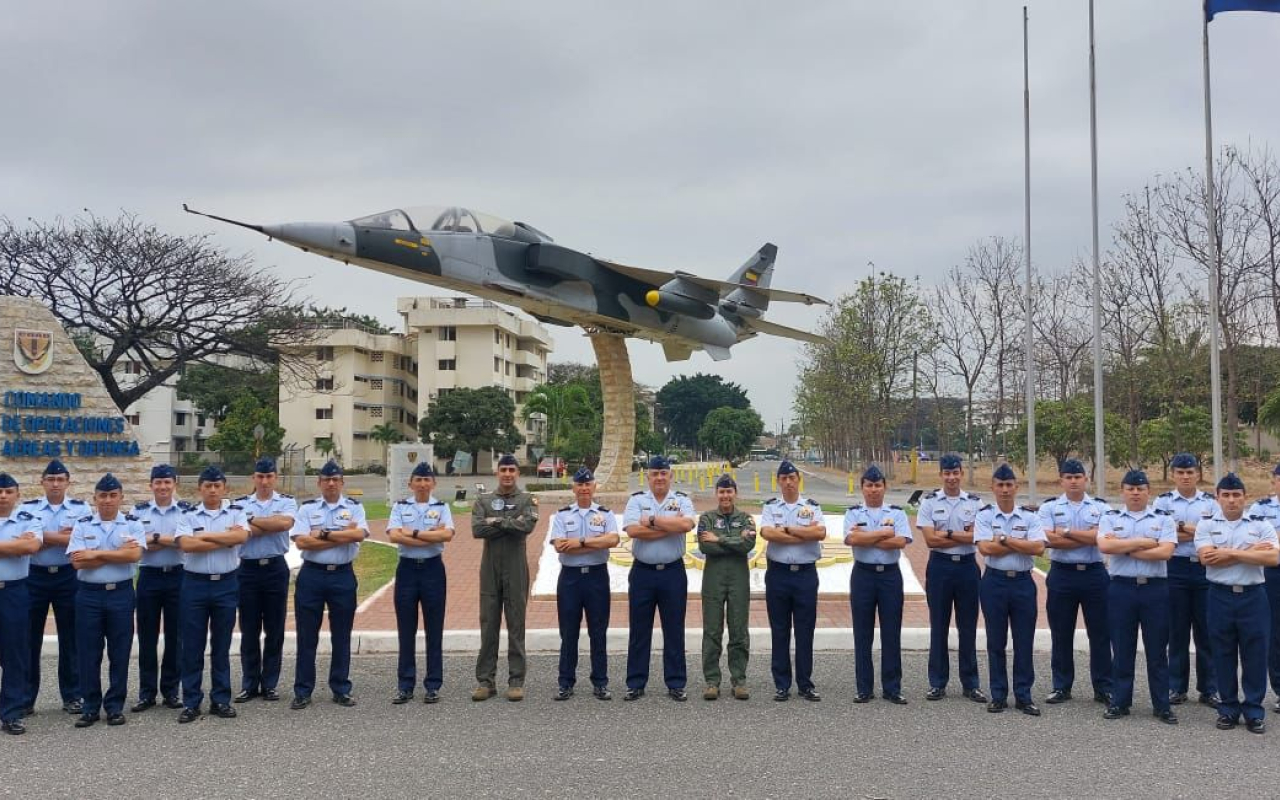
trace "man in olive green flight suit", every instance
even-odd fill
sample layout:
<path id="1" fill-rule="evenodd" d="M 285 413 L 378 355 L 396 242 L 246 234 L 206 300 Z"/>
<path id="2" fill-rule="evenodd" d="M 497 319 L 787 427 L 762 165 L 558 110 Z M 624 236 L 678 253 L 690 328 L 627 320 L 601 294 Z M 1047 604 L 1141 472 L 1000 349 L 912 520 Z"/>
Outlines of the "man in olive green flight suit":
<path id="1" fill-rule="evenodd" d="M 504 455 L 498 460 L 496 492 L 481 492 L 472 508 L 472 533 L 484 542 L 480 573 L 480 610 L 481 644 L 476 666 L 477 687 L 471 696 L 474 701 L 487 700 L 496 694 L 495 684 L 500 630 L 504 612 L 507 623 L 509 675 L 506 696 L 509 701 L 521 701 L 524 696 L 523 684 L 526 672 L 525 643 L 525 626 L 529 579 L 525 541 L 538 523 L 537 501 L 531 494 L 520 491 L 517 485 L 519 467 L 514 455 Z"/>
<path id="2" fill-rule="evenodd" d="M 756 534 L 753 518 L 735 508 L 737 484 L 727 473 L 716 481 L 717 510 L 703 513 L 698 519 L 697 534 L 699 548 L 706 557 L 701 591 L 703 619 L 703 668 L 706 685 L 703 696 L 706 701 L 718 699 L 721 679 L 720 659 L 727 606 L 729 640 L 727 654 L 733 697 L 746 701 L 750 694 L 744 682 L 749 653 L 749 636 L 748 623 L 750 592 L 749 561 Z"/>

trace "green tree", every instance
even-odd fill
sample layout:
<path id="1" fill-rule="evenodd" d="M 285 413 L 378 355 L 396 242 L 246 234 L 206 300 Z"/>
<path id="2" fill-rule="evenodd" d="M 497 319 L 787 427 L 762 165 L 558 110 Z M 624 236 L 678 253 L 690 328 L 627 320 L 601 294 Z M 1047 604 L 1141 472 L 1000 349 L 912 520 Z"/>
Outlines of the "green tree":
<path id="1" fill-rule="evenodd" d="M 259 455 L 279 453 L 286 431 L 278 424 L 278 407 L 265 405 L 251 394 L 245 394 L 235 400 L 207 444 L 210 450 L 219 451 L 223 457 L 224 469 L 236 469 L 251 465 Z M 254 437 L 255 428 L 261 424 L 264 434 L 260 441 Z"/>
<path id="2" fill-rule="evenodd" d="M 194 364 L 186 369 L 176 385 L 177 398 L 190 400 L 202 411 L 221 421 L 239 397 L 247 393 L 253 396 L 264 406 L 278 407 L 280 377 L 279 370 L 273 366 L 258 370 L 237 369 L 214 364 Z"/>
<path id="3" fill-rule="evenodd" d="M 330 438 L 322 438 L 316 440 L 315 445 L 317 452 L 323 457 L 327 459 L 333 455 L 336 451 L 336 446 L 334 441 Z"/>
<path id="4" fill-rule="evenodd" d="M 382 423 L 372 428 L 369 434 L 372 439 L 383 443 L 383 463 L 386 464 L 388 460 L 389 445 L 402 441 L 405 437 L 393 423 Z"/>
<path id="5" fill-rule="evenodd" d="M 698 433 L 711 411 L 722 407 L 745 409 L 750 405 L 744 390 L 736 384 L 724 381 L 721 376 L 698 373 L 693 376 L 679 376 L 671 380 L 660 389 L 656 396 L 659 420 L 666 426 L 669 442 L 690 447 L 697 447 L 699 443 Z"/>
<path id="6" fill-rule="evenodd" d="M 594 437 L 594 453 L 599 451 L 600 413 L 592 407 L 587 389 L 577 382 L 560 384 L 549 383 L 536 386 L 526 398 L 521 410 L 522 418 L 527 421 L 534 415 L 541 415 L 545 420 L 545 445 L 550 455 L 570 458 L 569 454 L 565 452 L 571 438 L 575 439 L 575 451 L 585 446 L 589 451 L 592 447 L 589 440 Z M 582 435 L 584 430 L 588 434 L 585 442 Z M 581 459 L 582 453 L 574 453 Z"/>
<path id="7" fill-rule="evenodd" d="M 1036 401 L 1036 443 L 1038 452 L 1051 455 L 1057 465 L 1074 455 L 1092 459 L 1094 438 L 1094 414 L 1092 400 L 1086 397 L 1079 397 L 1066 401 Z M 1118 467 L 1132 462 L 1133 456 L 1128 451 L 1128 438 L 1123 418 L 1111 412 L 1104 412 L 1104 444 L 1110 465 Z M 1009 458 L 1016 463 L 1026 466 L 1026 422 L 1024 418 L 1016 427 L 1009 444 Z"/>
<path id="8" fill-rule="evenodd" d="M 1207 408 L 1176 404 L 1163 416 L 1144 420 L 1139 427 L 1140 453 L 1143 463 L 1161 462 L 1163 478 L 1167 481 L 1170 460 L 1179 452 L 1189 452 L 1195 454 L 1202 464 L 1206 459 L 1206 455 L 1212 451 L 1212 421 Z"/>
<path id="9" fill-rule="evenodd" d="M 719 407 L 708 413 L 698 433 L 698 439 L 700 444 L 721 456 L 732 461 L 738 461 L 747 455 L 763 431 L 764 425 L 759 415 L 753 409 L 745 408 Z"/>
<path id="10" fill-rule="evenodd" d="M 472 455 L 473 475 L 478 453 L 495 451 L 512 452 L 522 444 L 524 438 L 516 424 L 514 403 L 503 389 L 495 387 L 487 387 L 479 389 L 455 389 L 437 398 L 420 421 L 419 428 L 422 440 L 434 445 L 436 456 L 451 459 L 458 451 Z"/>

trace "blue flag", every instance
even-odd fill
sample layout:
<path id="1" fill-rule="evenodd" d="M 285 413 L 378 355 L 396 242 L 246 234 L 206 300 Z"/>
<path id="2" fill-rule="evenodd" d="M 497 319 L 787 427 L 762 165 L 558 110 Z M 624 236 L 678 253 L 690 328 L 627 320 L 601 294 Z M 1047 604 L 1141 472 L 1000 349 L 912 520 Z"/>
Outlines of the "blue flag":
<path id="1" fill-rule="evenodd" d="M 1205 0 L 1205 8 L 1206 20 L 1211 21 L 1217 13 L 1235 11 L 1249 11 L 1272 12 L 1280 13 L 1280 0 Z"/>

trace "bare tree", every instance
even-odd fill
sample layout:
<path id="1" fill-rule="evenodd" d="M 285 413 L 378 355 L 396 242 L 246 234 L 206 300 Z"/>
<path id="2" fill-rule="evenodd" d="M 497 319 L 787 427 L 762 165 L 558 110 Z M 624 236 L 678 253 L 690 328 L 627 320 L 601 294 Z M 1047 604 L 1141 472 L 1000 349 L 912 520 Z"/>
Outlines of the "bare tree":
<path id="1" fill-rule="evenodd" d="M 1065 402 L 1080 390 L 1080 377 L 1092 344 L 1091 318 L 1088 295 L 1083 295 L 1077 290 L 1084 284 L 1085 268 L 1083 262 L 1077 261 L 1068 271 L 1048 278 L 1038 278 L 1035 298 L 1037 307 L 1033 316 L 1036 340 L 1037 366 L 1040 386 L 1049 388 L 1058 401 Z"/>
<path id="2" fill-rule="evenodd" d="M 1003 430 L 1008 414 L 1008 405 L 1011 400 L 1009 387 L 1019 373 L 1020 348 L 1017 344 L 1016 326 L 1021 324 L 1023 294 L 1015 288 L 1020 286 L 1019 269 L 1023 259 L 1023 247 L 1018 241 L 998 236 L 993 236 L 971 247 L 964 268 L 978 285 L 983 310 L 982 321 L 993 328 L 992 355 L 994 362 L 994 396 L 990 426 L 993 443 Z M 992 446 L 988 455 L 994 460 L 996 447 Z"/>
<path id="3" fill-rule="evenodd" d="M 1108 279 L 1103 281 L 1100 299 L 1104 344 L 1111 366 L 1111 381 L 1103 389 L 1104 393 L 1110 391 L 1121 407 L 1128 424 L 1128 445 L 1130 458 L 1135 458 L 1139 450 L 1139 427 L 1143 418 L 1141 382 L 1139 367 L 1142 347 L 1151 326 L 1150 318 L 1143 313 L 1137 299 L 1141 279 L 1135 272 L 1132 262 L 1119 261 L 1109 253 L 1104 269 Z"/>
<path id="4" fill-rule="evenodd" d="M 934 360 L 943 377 L 949 377 L 958 382 L 965 392 L 965 448 L 970 484 L 973 485 L 972 457 L 975 450 L 973 439 L 974 425 L 974 400 L 980 383 L 986 375 L 996 339 L 995 326 L 988 322 L 986 297 L 968 272 L 953 266 L 940 286 L 935 286 L 932 297 L 932 310 L 937 329 L 937 336 Z"/>

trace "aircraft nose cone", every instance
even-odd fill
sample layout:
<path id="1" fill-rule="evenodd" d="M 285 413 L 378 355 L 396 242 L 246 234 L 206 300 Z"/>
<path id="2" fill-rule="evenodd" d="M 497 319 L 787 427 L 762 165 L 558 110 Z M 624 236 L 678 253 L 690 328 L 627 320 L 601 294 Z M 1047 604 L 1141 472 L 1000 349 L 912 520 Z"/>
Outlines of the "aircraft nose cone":
<path id="1" fill-rule="evenodd" d="M 353 226 L 347 223 L 296 222 L 262 226 L 263 234 L 307 251 L 334 256 L 354 256 L 356 236 Z"/>

